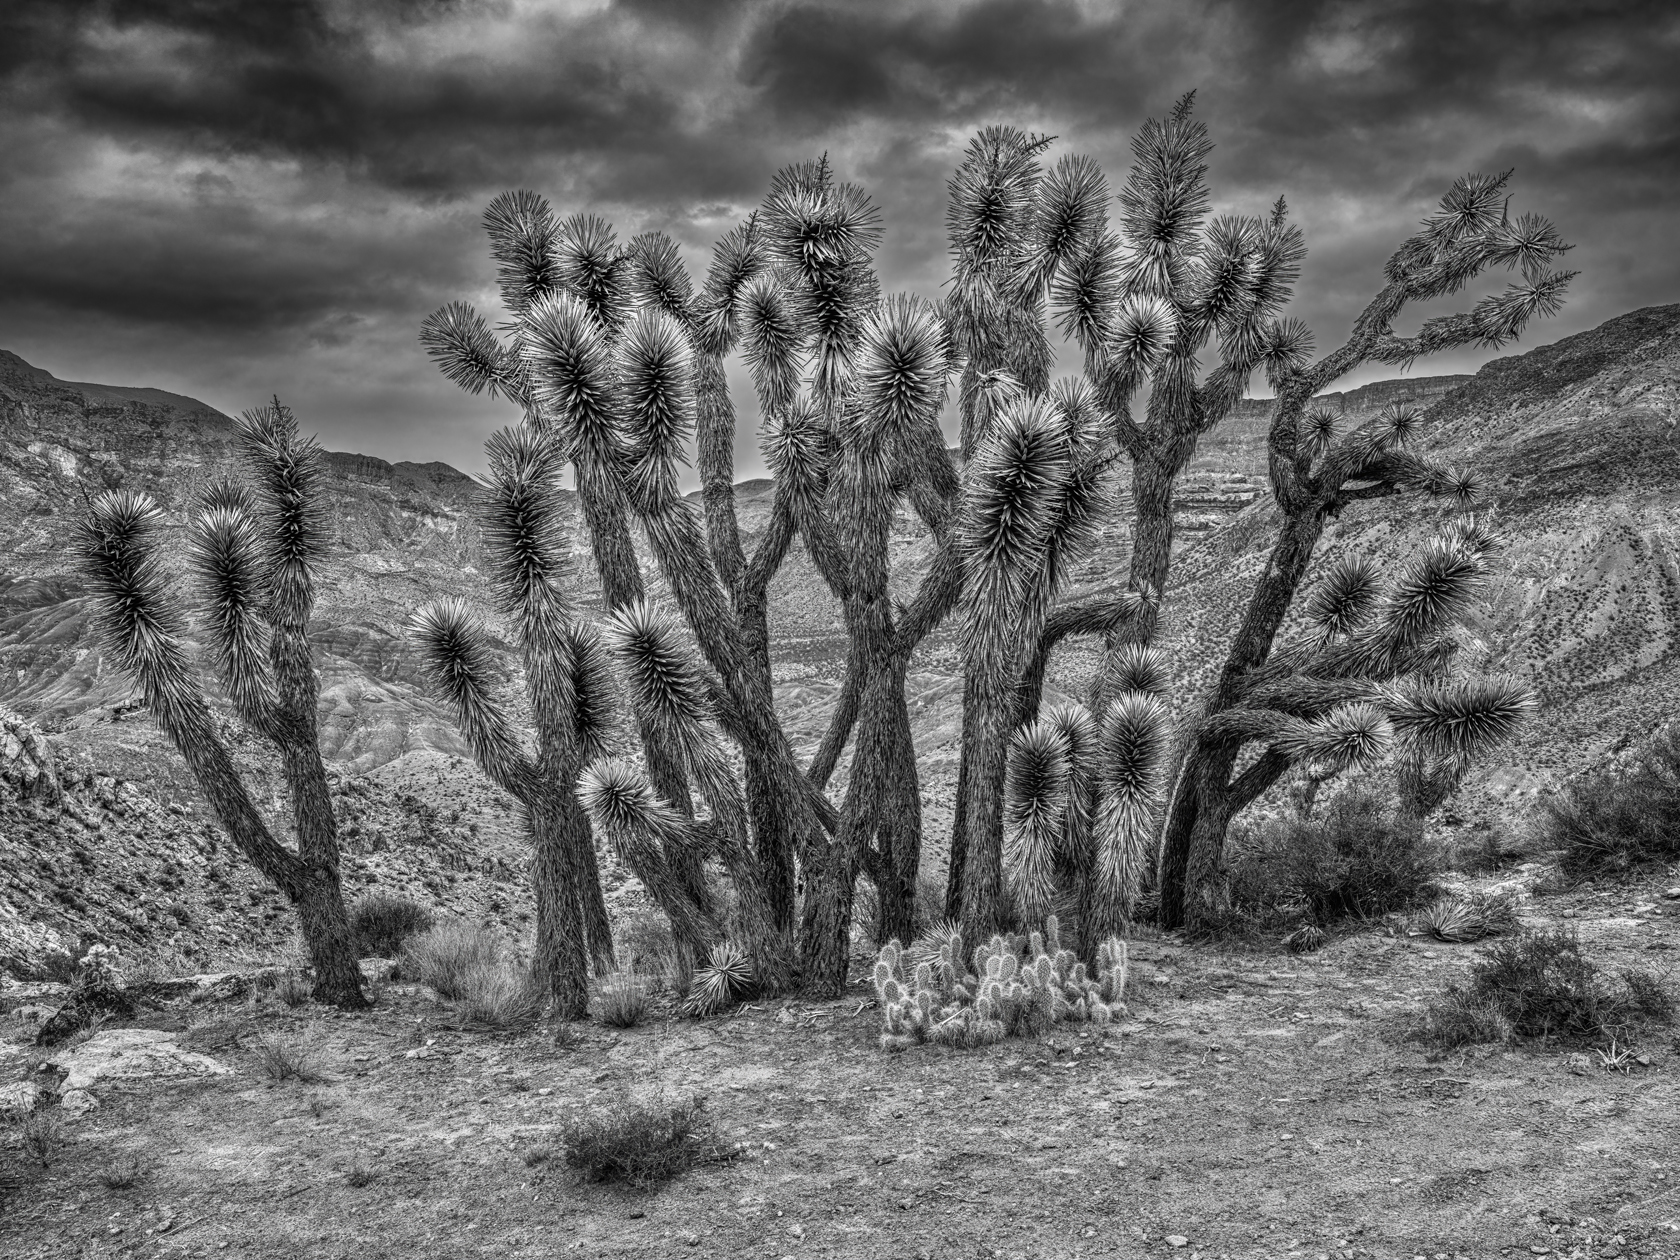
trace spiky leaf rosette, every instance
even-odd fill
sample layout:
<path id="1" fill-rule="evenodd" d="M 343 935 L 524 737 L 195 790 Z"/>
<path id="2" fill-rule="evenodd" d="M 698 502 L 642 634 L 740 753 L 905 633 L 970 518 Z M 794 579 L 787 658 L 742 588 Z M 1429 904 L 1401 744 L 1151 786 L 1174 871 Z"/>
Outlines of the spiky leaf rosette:
<path id="1" fill-rule="evenodd" d="M 676 468 L 695 423 L 695 400 L 689 342 L 680 325 L 668 313 L 648 308 L 637 315 L 626 330 L 618 354 L 623 403 L 622 412 L 629 431 L 632 489 L 647 507 L 665 505 L 678 495 Z"/>
<path id="2" fill-rule="evenodd" d="M 1058 271 L 1086 252 L 1105 230 L 1107 218 L 1108 188 L 1105 176 L 1095 162 L 1085 155 L 1066 155 L 1037 183 L 1031 217 L 1025 232 L 1023 256 L 1016 265 L 1015 285 L 1020 298 L 1034 300 L 1040 296 Z"/>
<path id="3" fill-rule="evenodd" d="M 1488 559 L 1502 548 L 1503 540 L 1486 517 L 1472 515 L 1462 517 L 1452 522 L 1443 530 L 1442 537 L 1448 543 L 1479 559 Z"/>
<path id="4" fill-rule="evenodd" d="M 517 624 L 527 674 L 526 685 L 535 714 L 546 727 L 554 727 L 573 702 L 564 654 L 569 611 L 563 585 L 567 550 L 562 533 L 563 513 L 559 497 L 560 462 L 551 442 L 527 428 L 495 432 L 486 444 L 489 473 L 483 523 L 490 576 L 499 609 Z"/>
<path id="5" fill-rule="evenodd" d="M 1305 614 L 1324 640 L 1348 634 L 1367 619 L 1376 605 L 1380 589 L 1380 570 L 1375 562 L 1365 557 L 1347 557 L 1336 562 L 1313 589 L 1306 603 Z"/>
<path id="6" fill-rule="evenodd" d="M 1303 418 L 1299 440 L 1301 452 L 1310 460 L 1319 458 L 1328 452 L 1334 444 L 1339 415 L 1326 406 L 1318 405 L 1309 409 Z"/>
<path id="7" fill-rule="evenodd" d="M 574 621 L 566 631 L 564 656 L 572 700 L 571 723 L 581 760 L 587 762 L 604 755 L 617 729 L 617 691 L 609 652 L 604 638 L 593 624 Z"/>
<path id="8" fill-rule="evenodd" d="M 483 216 L 490 243 L 503 303 L 517 318 L 537 299 L 553 291 L 562 282 L 556 244 L 558 225 L 548 200 L 531 191 L 517 190 L 502 193 L 490 203 Z"/>
<path id="9" fill-rule="evenodd" d="M 75 545 L 95 596 L 95 626 L 101 640 L 124 674 L 140 683 L 147 705 L 173 740 L 181 730 L 189 705 L 203 703 L 187 671 L 181 637 L 186 626 L 158 555 L 158 535 L 162 526 L 162 512 L 148 494 L 117 489 L 95 498 L 89 518 L 77 526 Z"/>
<path id="10" fill-rule="evenodd" d="M 1177 316 L 1170 302 L 1155 295 L 1139 294 L 1128 299 L 1118 307 L 1110 324 L 1104 349 L 1107 370 L 1128 390 L 1154 371 L 1173 350 L 1178 334 Z"/>
<path id="11" fill-rule="evenodd" d="M 1313 721 L 1298 721 L 1291 724 L 1272 745 L 1293 762 L 1304 763 L 1318 777 L 1328 777 L 1349 768 L 1370 766 L 1382 758 L 1393 743 L 1393 731 L 1387 714 L 1374 703 L 1358 702 L 1341 706 Z"/>
<path id="12" fill-rule="evenodd" d="M 1037 159 L 1050 142 L 1049 137 L 1033 136 L 1009 126 L 988 126 L 969 141 L 963 159 L 948 182 L 947 234 L 956 257 L 958 288 L 970 286 L 994 268 L 1009 268 L 1019 258 L 1033 221 L 1034 195 L 1041 175 Z"/>
<path id="13" fill-rule="evenodd" d="M 621 325 L 630 308 L 632 266 L 626 252 L 619 248 L 612 227 L 597 215 L 580 213 L 570 216 L 560 225 L 556 239 L 556 255 L 561 285 L 581 301 L 601 328 L 610 332 Z"/>
<path id="14" fill-rule="evenodd" d="M 1511 675 L 1490 675 L 1385 689 L 1382 701 L 1401 740 L 1454 767 L 1464 767 L 1476 757 L 1514 734 L 1539 706 L 1536 695 L 1530 685 Z"/>
<path id="15" fill-rule="evenodd" d="M 454 301 L 432 313 L 421 324 L 420 339 L 429 357 L 449 380 L 475 396 L 488 388 L 492 397 L 504 396 L 519 402 L 522 386 L 516 375 L 519 364 L 510 361 L 508 355 L 482 317 L 467 303 Z"/>
<path id="16" fill-rule="evenodd" d="M 1381 670 L 1446 627 L 1467 609 L 1485 583 L 1485 562 L 1443 538 L 1431 539 L 1384 595 L 1370 624 L 1356 636 L 1360 656 L 1370 668 Z"/>
<path id="17" fill-rule="evenodd" d="M 1161 699 L 1138 691 L 1117 698 L 1104 712 L 1100 724 L 1097 757 L 1100 800 L 1095 828 L 1094 910 L 1098 935 L 1113 932 L 1133 913 L 1148 861 L 1149 845 L 1169 736 L 1169 713 Z"/>
<path id="18" fill-rule="evenodd" d="M 1213 147 L 1203 123 L 1190 118 L 1190 95 L 1180 100 L 1165 122 L 1149 119 L 1132 140 L 1134 161 L 1121 192 L 1121 233 L 1129 248 L 1125 263 L 1127 287 L 1131 292 L 1162 297 L 1172 296 L 1185 281 L 1189 262 L 1196 252 L 1199 227 L 1209 207 L 1205 160 Z"/>
<path id="19" fill-rule="evenodd" d="M 751 279 L 770 265 L 756 213 L 724 235 L 715 245 L 705 287 L 696 305 L 697 346 L 705 353 L 720 355 L 727 353 L 734 345 L 738 336 L 737 297 Z"/>
<path id="20" fill-rule="evenodd" d="M 1188 326 L 1198 339 L 1213 327 L 1230 334 L 1247 326 L 1260 266 L 1258 254 L 1261 223 L 1248 216 L 1219 216 L 1208 224 L 1203 245 L 1186 270 L 1189 281 Z"/>
<path id="21" fill-rule="evenodd" d="M 799 399 L 781 416 L 767 419 L 761 439 L 761 448 L 776 484 L 778 495 L 786 494 L 797 509 L 807 511 L 818 506 L 827 492 L 832 460 L 833 441 L 818 409 L 807 399 Z"/>
<path id="22" fill-rule="evenodd" d="M 569 293 L 554 293 L 533 302 L 524 324 L 524 337 L 520 348 L 545 418 L 558 424 L 565 457 L 578 461 L 580 476 L 598 476 L 615 465 L 620 455 L 619 410 L 615 364 L 605 336 L 584 304 Z"/>
<path id="23" fill-rule="evenodd" d="M 1303 320 L 1292 318 L 1272 321 L 1265 326 L 1259 338 L 1258 351 L 1265 365 L 1268 384 L 1275 390 L 1288 375 L 1304 369 L 1311 360 L 1315 345 L 1315 335 Z M 1246 366 L 1246 361 L 1228 352 L 1227 358 Z"/>
<path id="24" fill-rule="evenodd" d="M 267 615 L 273 624 L 301 630 L 307 623 L 313 604 L 313 563 L 325 545 L 327 530 L 325 512 L 318 496 L 321 450 L 315 439 L 301 440 L 293 413 L 275 398 L 269 406 L 244 412 L 236 427 L 236 441 L 253 474 L 262 527 L 264 577 L 269 593 Z"/>
<path id="25" fill-rule="evenodd" d="M 754 988 L 754 974 L 749 956 L 741 947 L 731 942 L 720 942 L 712 948 L 707 963 L 695 971 L 692 986 L 684 1001 L 685 1012 L 697 1017 L 715 1015 L 750 996 Z"/>
<path id="26" fill-rule="evenodd" d="M 1087 371 L 1092 366 L 1091 358 L 1109 339 L 1115 315 L 1121 302 L 1122 286 L 1120 263 L 1121 242 L 1114 233 L 1106 231 L 1101 233 L 1069 261 L 1058 268 L 1051 287 L 1050 298 L 1058 329 L 1066 336 L 1076 339 L 1087 355 Z"/>
<path id="27" fill-rule="evenodd" d="M 1065 826 L 1069 770 L 1066 741 L 1054 727 L 1040 720 L 1018 730 L 1010 741 L 1006 787 L 1005 822 L 1005 860 L 1020 913 L 1030 923 L 1039 923 L 1050 911 L 1055 892 L 1055 864 L 1057 848 Z"/>
<path id="28" fill-rule="evenodd" d="M 1057 416 L 1043 399 L 1012 403 L 993 425 L 965 473 L 959 526 L 969 577 L 966 587 L 965 647 L 977 660 L 1002 664 L 1014 648 L 1017 611 L 1030 595 L 1030 585 L 1042 565 L 1043 551 L 1055 521 L 1069 467 L 1066 445 Z"/>
<path id="29" fill-rule="evenodd" d="M 597 833 L 605 839 L 632 870 L 662 870 L 666 864 L 665 852 L 692 845 L 692 824 L 661 798 L 641 770 L 624 759 L 596 761 L 583 770 L 578 779 L 578 798 Z"/>
<path id="30" fill-rule="evenodd" d="M 1104 694 L 1119 695 L 1135 692 L 1157 697 L 1165 697 L 1170 689 L 1172 679 L 1170 659 L 1164 651 L 1155 646 L 1135 644 L 1126 644 L 1106 662 L 1109 677 Z"/>
<path id="31" fill-rule="evenodd" d="M 751 373 L 764 415 L 777 416 L 791 405 L 797 393 L 807 351 L 807 339 L 797 306 L 776 275 L 765 271 L 753 277 L 742 288 L 737 303 L 742 354 Z"/>
<path id="32" fill-rule="evenodd" d="M 528 789 L 529 767 L 504 705 L 495 693 L 494 665 L 484 624 L 462 600 L 450 598 L 424 606 L 414 615 L 408 634 L 418 651 L 421 667 L 430 689 L 448 705 L 481 767 L 490 778 L 521 799 Z"/>
<path id="33" fill-rule="evenodd" d="M 1054 706 L 1044 713 L 1040 721 L 1055 732 L 1063 745 L 1068 764 L 1067 801 L 1065 813 L 1065 846 L 1078 862 L 1085 862 L 1096 797 L 1098 727 L 1091 711 L 1082 704 L 1069 702 Z"/>
<path id="34" fill-rule="evenodd" d="M 853 441 L 877 441 L 898 437 L 932 416 L 943 400 L 946 367 L 945 334 L 942 321 L 931 304 L 910 294 L 894 294 L 885 299 L 864 325 L 855 369 L 855 407 L 848 410 L 861 426 Z"/>
<path id="35" fill-rule="evenodd" d="M 732 771 L 718 737 L 708 724 L 715 714 L 695 659 L 695 652 L 672 621 L 647 601 L 635 601 L 612 613 L 606 628 L 626 682 L 633 709 L 641 720 L 658 731 L 663 742 L 677 752 L 715 816 L 724 824 L 727 842 L 738 843 L 745 837 L 745 812 L 739 781 Z"/>
<path id="36" fill-rule="evenodd" d="M 693 281 L 682 261 L 676 243 L 664 232 L 647 232 L 633 238 L 626 251 L 628 259 L 627 285 L 636 302 L 643 307 L 661 310 L 687 328 L 695 316 Z"/>
<path id="37" fill-rule="evenodd" d="M 243 720 L 256 729 L 265 729 L 275 706 L 275 692 L 267 653 L 268 635 L 263 613 L 265 598 L 262 570 L 260 528 L 254 516 L 227 493 L 212 493 L 224 505 L 204 510 L 191 525 L 188 555 L 205 601 L 211 649 L 224 682 Z"/>

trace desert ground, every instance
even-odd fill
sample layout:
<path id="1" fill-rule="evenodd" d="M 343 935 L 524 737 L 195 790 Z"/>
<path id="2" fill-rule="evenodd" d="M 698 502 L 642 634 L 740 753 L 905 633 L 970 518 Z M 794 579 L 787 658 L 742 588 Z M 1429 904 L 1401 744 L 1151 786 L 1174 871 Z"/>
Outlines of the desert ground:
<path id="1" fill-rule="evenodd" d="M 61 1124 L 49 1164 L 6 1149 L 0 1248 L 13 1257 L 297 1257 L 519 1256 L 1198 1257 L 1625 1257 L 1680 1255 L 1680 1045 L 1645 1037 L 1624 1060 L 1536 1041 L 1435 1055 L 1406 1035 L 1426 1001 L 1463 974 L 1481 946 L 1441 944 L 1391 921 L 1344 931 L 1319 953 L 1293 956 L 1272 945 L 1209 947 L 1146 932 L 1133 944 L 1127 1018 L 1107 1027 L 1059 1025 L 1050 1037 L 967 1050 L 882 1051 L 868 982 L 833 1002 L 765 1001 L 708 1021 L 686 1018 L 658 998 L 639 1026 L 616 1031 L 595 1023 L 510 1034 L 474 1030 L 418 984 L 381 982 L 373 1011 L 348 1015 L 256 989 L 244 997 L 156 1000 L 129 1023 L 177 1034 L 226 1074 L 96 1082 L 94 1108 Z M 730 1155 L 649 1191 L 588 1183 L 563 1165 L 557 1133 L 567 1119 L 621 1098 L 703 1098 Z M 1680 900 L 1662 896 L 1674 873 L 1559 891 L 1533 863 L 1475 880 L 1522 890 L 1524 926 L 1573 928 L 1601 965 L 1670 971 L 1680 935 Z M 30 1045 L 48 989 L 13 985 L 3 1053 L 7 1079 L 62 1081 L 78 1057 Z M 264 1040 L 306 1050 L 308 1080 L 272 1080 L 259 1055 Z"/>

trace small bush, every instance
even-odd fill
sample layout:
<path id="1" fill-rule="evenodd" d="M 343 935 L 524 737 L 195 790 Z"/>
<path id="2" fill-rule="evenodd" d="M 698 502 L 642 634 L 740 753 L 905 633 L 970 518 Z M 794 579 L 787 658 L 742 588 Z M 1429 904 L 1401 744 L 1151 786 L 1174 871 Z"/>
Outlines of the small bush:
<path id="1" fill-rule="evenodd" d="M 22 1117 L 19 1125 L 22 1148 L 26 1156 L 38 1162 L 44 1167 L 49 1166 L 57 1159 L 63 1143 L 61 1121 L 57 1111 L 50 1108 L 38 1107 Z"/>
<path id="2" fill-rule="evenodd" d="M 1474 994 L 1497 1003 L 1519 1035 L 1588 1039 L 1616 1034 L 1627 1025 L 1631 1003 L 1614 992 L 1595 963 L 1582 951 L 1578 938 L 1570 932 L 1560 930 L 1523 933 L 1496 943 L 1471 969 Z"/>
<path id="3" fill-rule="evenodd" d="M 1676 1014 L 1676 1002 L 1672 993 L 1655 973 L 1644 969 L 1627 969 L 1622 971 L 1621 978 L 1629 993 L 1632 1005 L 1640 1016 L 1652 1022 L 1665 1024 L 1673 1022 Z"/>
<path id="4" fill-rule="evenodd" d="M 1655 738 L 1629 766 L 1611 768 L 1588 774 L 1542 803 L 1538 828 L 1540 841 L 1545 847 L 1562 850 L 1561 866 L 1577 877 L 1597 871 L 1623 871 L 1657 861 L 1671 861 L 1680 856 L 1680 728 L 1670 728 Z"/>
<path id="5" fill-rule="evenodd" d="M 459 1012 L 465 1022 L 487 1028 L 502 1030 L 530 1027 L 541 1016 L 545 1003 L 545 994 L 529 974 L 505 962 L 497 961 L 477 964 L 468 969 L 460 979 Z"/>
<path id="6" fill-rule="evenodd" d="M 1351 789 L 1335 796 L 1310 817 L 1277 817 L 1234 831 L 1228 866 L 1233 907 L 1260 918 L 1298 918 L 1322 926 L 1350 918 L 1371 918 L 1411 909 L 1436 893 L 1440 856 L 1425 839 L 1421 823 L 1398 815 L 1380 794 L 1366 789 Z"/>
<path id="7" fill-rule="evenodd" d="M 138 1157 L 132 1153 L 125 1153 L 118 1156 L 98 1173 L 98 1180 L 103 1187 L 109 1190 L 122 1190 L 132 1188 L 140 1179 L 143 1169 L 141 1162 Z"/>
<path id="8" fill-rule="evenodd" d="M 643 1102 L 623 1100 L 569 1122 L 562 1127 L 566 1164 L 589 1181 L 617 1181 L 640 1187 L 656 1185 L 700 1164 L 726 1161 L 737 1152 L 719 1141 L 701 1098 L 672 1105 L 662 1100 Z"/>
<path id="9" fill-rule="evenodd" d="M 296 1008 L 308 1002 L 312 995 L 312 986 L 298 973 L 289 971 L 279 978 L 274 987 L 275 996 L 287 1007 Z"/>
<path id="10" fill-rule="evenodd" d="M 262 1034 L 253 1038 L 251 1048 L 259 1070 L 270 1079 L 276 1081 L 294 1080 L 305 1083 L 315 1083 L 326 1079 L 318 1066 L 315 1047 L 303 1038 L 272 1034 Z"/>
<path id="11" fill-rule="evenodd" d="M 407 939 L 433 928 L 433 916 L 424 908 L 411 900 L 388 893 L 376 892 L 360 898 L 351 910 L 351 924 L 361 955 L 397 959 Z"/>
<path id="12" fill-rule="evenodd" d="M 427 985 L 445 999 L 459 1000 L 468 997 L 467 977 L 484 966 L 498 964 L 501 958 L 501 947 L 494 934 L 485 929 L 453 921 L 407 939 L 402 948 L 398 962 L 403 976 Z"/>
<path id="13" fill-rule="evenodd" d="M 1500 1003 L 1490 998 L 1480 997 L 1454 986 L 1426 1009 L 1422 1026 L 1416 1030 L 1416 1037 L 1439 1049 L 1451 1049 L 1473 1044 L 1502 1043 L 1513 1039 L 1514 1030 Z"/>
<path id="14" fill-rule="evenodd" d="M 596 1017 L 603 1023 L 614 1028 L 630 1028 L 640 1023 L 646 1012 L 648 1003 L 645 985 L 639 977 L 627 972 L 614 972 L 605 978 L 597 995 L 595 1005 Z"/>
<path id="15" fill-rule="evenodd" d="M 346 1182 L 353 1188 L 363 1188 L 375 1181 L 375 1174 L 361 1163 L 359 1159 L 354 1161 L 345 1175 Z"/>

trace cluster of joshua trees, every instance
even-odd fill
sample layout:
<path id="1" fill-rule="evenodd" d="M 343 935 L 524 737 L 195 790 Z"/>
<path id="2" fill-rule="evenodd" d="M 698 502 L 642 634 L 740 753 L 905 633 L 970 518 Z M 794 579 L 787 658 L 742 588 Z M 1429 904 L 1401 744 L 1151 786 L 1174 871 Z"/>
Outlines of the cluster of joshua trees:
<path id="1" fill-rule="evenodd" d="M 993 126 L 972 139 L 948 188 L 952 280 L 942 301 L 882 292 L 870 258 L 881 233 L 870 198 L 819 159 L 780 171 L 761 206 L 719 241 L 698 286 L 663 233 L 618 242 L 610 226 L 522 191 L 498 196 L 485 215 L 505 318 L 497 327 L 460 302 L 429 316 L 420 337 L 451 381 L 512 402 L 520 421 L 491 439 L 483 523 L 498 616 L 520 651 L 524 724 L 499 687 L 483 612 L 451 600 L 420 611 L 412 634 L 434 692 L 451 709 L 482 770 L 522 804 L 533 849 L 537 972 L 563 1017 L 580 1015 L 613 946 L 597 869 L 597 844 L 609 844 L 668 918 L 683 967 L 703 966 L 727 942 L 745 952 L 760 992 L 842 988 L 859 879 L 876 888 L 876 938 L 912 938 L 924 828 L 905 676 L 919 644 L 947 623 L 963 643 L 962 749 L 944 909 L 970 943 L 1060 907 L 1086 962 L 1148 902 L 1163 926 L 1196 925 L 1222 912 L 1224 843 L 1232 818 L 1293 768 L 1312 783 L 1393 755 L 1404 808 L 1426 812 L 1448 795 L 1472 758 L 1512 730 L 1534 703 L 1521 683 L 1455 671 L 1453 637 L 1496 548 L 1475 479 L 1412 452 L 1417 415 L 1402 407 L 1350 429 L 1314 398 L 1362 363 L 1402 363 L 1458 345 L 1500 346 L 1559 305 L 1570 274 L 1550 267 L 1567 247 L 1544 219 L 1510 216 L 1504 178 L 1462 178 L 1397 252 L 1344 345 L 1316 357 L 1311 330 L 1285 313 L 1306 249 L 1281 197 L 1266 215 L 1209 217 L 1208 135 L 1186 99 L 1139 131 L 1117 204 L 1099 167 L 1080 155 L 1045 164 L 1051 139 Z M 315 452 L 278 402 L 241 424 L 251 485 L 216 487 L 191 528 L 216 662 L 239 715 L 280 750 L 295 800 L 296 853 L 267 833 L 187 672 L 155 553 L 156 507 L 123 491 L 99 499 L 82 539 L 109 647 L 137 680 L 234 839 L 298 904 L 323 1000 L 360 1002 L 338 888 L 332 818 L 314 738 L 315 686 L 307 646 Z M 1174 667 L 1154 642 L 1172 554 L 1174 484 L 1259 374 L 1270 384 L 1269 466 L 1275 543 L 1206 695 L 1173 696 Z M 770 583 L 797 544 L 838 602 L 848 642 L 843 683 L 821 745 L 803 765 L 775 709 L 768 618 Z M 1456 513 L 1398 572 L 1353 559 L 1328 568 L 1299 601 L 1324 524 L 1354 501 L 1410 490 L 1445 496 Z M 751 371 L 775 490 L 768 524 L 749 551 L 737 520 L 732 458 L 737 418 L 723 364 L 737 353 Z M 1074 601 L 1063 593 L 1072 566 L 1092 556 L 1130 475 L 1129 553 L 1108 594 Z M 570 600 L 562 471 L 571 470 L 604 606 L 593 620 Z M 1042 704 L 1047 662 L 1074 635 L 1098 637 L 1102 661 L 1082 703 Z M 1520 273 L 1506 291 L 1400 337 L 1393 326 L 1407 305 L 1455 293 L 1493 266 Z M 915 512 L 934 540 L 932 563 L 913 591 L 889 583 L 889 532 L 901 506 Z M 1052 328 L 1083 353 L 1083 372 L 1054 382 Z M 679 494 L 679 468 L 694 449 L 700 502 Z M 664 603 L 650 600 L 638 547 L 663 578 Z M 940 425 L 949 404 L 961 420 L 955 460 Z M 844 793 L 828 790 L 849 749 Z"/>

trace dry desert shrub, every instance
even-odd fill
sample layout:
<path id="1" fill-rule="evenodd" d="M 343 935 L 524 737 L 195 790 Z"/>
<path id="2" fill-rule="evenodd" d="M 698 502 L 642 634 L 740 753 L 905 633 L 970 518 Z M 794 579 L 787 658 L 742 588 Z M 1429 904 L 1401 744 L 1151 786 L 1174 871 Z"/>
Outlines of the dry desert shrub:
<path id="1" fill-rule="evenodd" d="M 259 1071 L 271 1080 L 276 1082 L 293 1081 L 304 1083 L 315 1083 L 326 1079 L 318 1063 L 318 1050 L 312 1038 L 301 1035 L 290 1035 L 278 1033 L 262 1033 L 251 1039 L 250 1048 Z"/>
<path id="2" fill-rule="evenodd" d="M 701 1098 L 675 1104 L 656 1098 L 646 1101 L 624 1099 L 568 1122 L 562 1129 L 566 1163 L 589 1181 L 619 1181 L 638 1187 L 652 1187 L 701 1164 L 727 1161 L 739 1152 L 719 1139 Z"/>
<path id="3" fill-rule="evenodd" d="M 541 1017 L 544 1005 L 544 993 L 533 977 L 522 969 L 499 959 L 474 964 L 460 976 L 458 988 L 458 1011 L 464 1023 L 493 1030 L 512 1030 L 530 1027 Z"/>
<path id="4" fill-rule="evenodd" d="M 639 1024 L 647 1011 L 648 999 L 646 986 L 641 977 L 627 971 L 614 971 L 603 980 L 595 1002 L 596 1017 L 603 1023 L 613 1028 L 630 1028 Z"/>
<path id="5" fill-rule="evenodd" d="M 412 900 L 388 893 L 377 892 L 366 895 L 355 904 L 350 913 L 352 929 L 356 936 L 359 953 L 363 956 L 396 958 L 409 938 L 433 928 L 433 918 L 429 911 Z"/>
<path id="6" fill-rule="evenodd" d="M 502 953 L 498 939 L 486 929 L 456 921 L 442 924 L 406 940 L 400 952 L 399 965 L 402 976 L 429 986 L 445 999 L 460 1000 L 468 996 L 468 977 L 486 966 L 500 964 Z"/>

